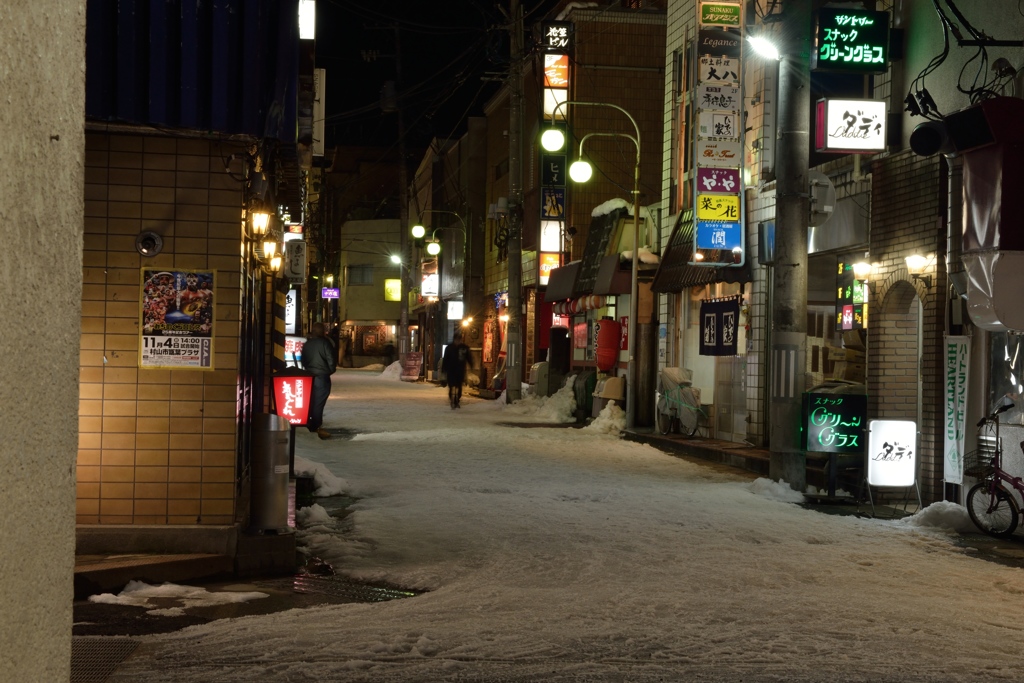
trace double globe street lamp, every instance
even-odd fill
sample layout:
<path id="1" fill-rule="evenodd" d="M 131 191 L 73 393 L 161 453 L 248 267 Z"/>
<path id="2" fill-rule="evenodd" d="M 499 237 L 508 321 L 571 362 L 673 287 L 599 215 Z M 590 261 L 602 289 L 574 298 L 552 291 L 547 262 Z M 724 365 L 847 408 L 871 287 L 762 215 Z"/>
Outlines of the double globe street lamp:
<path id="1" fill-rule="evenodd" d="M 640 208 L 639 203 L 639 180 L 641 153 L 640 131 L 635 119 L 622 107 L 609 103 L 565 100 L 556 105 L 552 114 L 552 121 L 556 118 L 560 108 L 564 106 L 592 106 L 613 108 L 623 113 L 634 127 L 635 136 L 624 133 L 588 133 L 581 138 L 577 158 L 569 167 L 569 176 L 574 182 L 584 183 L 590 180 L 593 174 L 592 165 L 584 159 L 583 152 L 584 144 L 590 137 L 626 137 L 634 143 L 636 150 L 636 157 L 634 169 L 633 204 L 633 229 L 631 275 L 631 291 L 627 329 L 628 351 L 626 394 L 626 428 L 630 429 L 634 427 L 636 414 L 636 385 L 637 381 L 636 350 L 638 343 L 636 334 L 638 309 L 638 264 Z M 566 145 L 565 134 L 559 128 L 552 126 L 541 135 L 541 145 L 546 151 L 555 152 L 563 150 Z"/>

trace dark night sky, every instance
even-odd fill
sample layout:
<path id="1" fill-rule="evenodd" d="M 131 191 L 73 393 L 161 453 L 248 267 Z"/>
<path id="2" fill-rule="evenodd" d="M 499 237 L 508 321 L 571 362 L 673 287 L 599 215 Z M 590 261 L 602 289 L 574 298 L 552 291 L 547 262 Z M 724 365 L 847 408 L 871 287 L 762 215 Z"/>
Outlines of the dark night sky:
<path id="1" fill-rule="evenodd" d="M 400 99 L 409 147 L 424 147 L 432 137 L 456 137 L 464 131 L 465 117 L 482 114 L 482 106 L 497 90 L 499 82 L 481 80 L 488 74 L 497 78 L 506 73 L 509 48 L 507 24 L 508 0 L 320 0 L 317 4 L 317 67 L 326 69 L 327 145 L 364 144 L 391 146 L 398 138 L 398 114 L 382 112 L 380 93 L 385 81 L 396 79 L 395 53 L 401 54 L 401 76 Z M 556 0 L 522 0 L 527 27 L 556 4 Z M 376 56 L 369 61 L 363 56 L 365 51 L 376 51 Z"/>

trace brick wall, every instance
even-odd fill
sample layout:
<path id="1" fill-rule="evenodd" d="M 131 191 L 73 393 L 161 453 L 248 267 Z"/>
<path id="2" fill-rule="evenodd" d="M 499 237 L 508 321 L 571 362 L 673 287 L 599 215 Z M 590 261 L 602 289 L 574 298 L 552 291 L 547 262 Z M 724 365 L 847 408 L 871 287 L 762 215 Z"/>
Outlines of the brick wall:
<path id="1" fill-rule="evenodd" d="M 232 524 L 235 502 L 236 377 L 239 342 L 240 280 L 240 221 L 243 202 L 242 183 L 225 172 L 223 159 L 243 148 L 204 140 L 89 133 L 86 141 L 85 232 L 80 363 L 80 431 L 77 464 L 77 521 L 81 524 Z M 216 270 L 214 371 L 139 369 L 140 280 L 142 267 Z M 162 254 L 143 259 L 133 246 L 137 234 L 151 229 L 164 238 Z"/>
<path id="2" fill-rule="evenodd" d="M 906 383 L 898 380 L 899 372 L 909 377 L 914 375 L 913 369 L 904 345 L 914 348 L 917 334 L 913 302 L 915 297 L 921 301 L 921 416 L 919 448 L 921 493 L 926 502 L 942 499 L 942 415 L 944 394 L 943 371 L 944 293 L 948 287 L 945 269 L 945 175 L 941 157 L 921 158 L 907 150 L 876 161 L 872 164 L 871 258 L 877 264 L 872 278 L 869 325 L 869 415 L 880 418 L 903 418 L 910 413 Z M 905 257 L 915 253 L 933 257 L 928 270 L 933 279 L 931 289 L 910 277 L 906 270 Z"/>

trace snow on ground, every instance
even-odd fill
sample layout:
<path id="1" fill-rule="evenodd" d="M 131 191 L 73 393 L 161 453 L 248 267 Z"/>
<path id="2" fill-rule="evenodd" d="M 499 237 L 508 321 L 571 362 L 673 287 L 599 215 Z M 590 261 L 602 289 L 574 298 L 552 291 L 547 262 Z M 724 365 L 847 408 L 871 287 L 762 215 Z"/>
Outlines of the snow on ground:
<path id="1" fill-rule="evenodd" d="M 225 591 L 210 592 L 203 588 L 166 583 L 157 586 L 138 581 L 130 581 L 119 594 L 104 593 L 90 596 L 88 601 L 93 603 L 124 605 L 147 608 L 147 613 L 156 616 L 179 616 L 185 614 L 186 608 L 214 606 L 248 601 L 268 597 L 267 593 L 257 592 Z M 182 605 L 175 607 L 161 608 L 154 600 L 173 599 L 180 601 Z"/>
<path id="2" fill-rule="evenodd" d="M 375 604 L 336 605 L 226 620 L 149 638 L 109 681 L 334 681 L 359 682 L 450 681 L 798 681 L 1008 681 L 1020 679 L 1019 615 L 1024 578 L 1019 570 L 971 557 L 952 541 L 961 510 L 932 505 L 908 523 L 821 514 L 779 499 L 782 489 L 748 475 L 669 455 L 606 433 L 564 428 L 467 395 L 462 410 L 450 410 L 445 390 L 430 384 L 380 381 L 361 372 L 337 373 L 325 423 L 359 431 L 353 440 L 324 440 L 299 429 L 297 449 L 304 459 L 327 466 L 358 500 L 341 522 L 315 506 L 306 511 L 305 545 L 345 575 L 431 591 L 418 597 Z M 549 425 L 546 429 L 498 426 L 530 419 Z"/>

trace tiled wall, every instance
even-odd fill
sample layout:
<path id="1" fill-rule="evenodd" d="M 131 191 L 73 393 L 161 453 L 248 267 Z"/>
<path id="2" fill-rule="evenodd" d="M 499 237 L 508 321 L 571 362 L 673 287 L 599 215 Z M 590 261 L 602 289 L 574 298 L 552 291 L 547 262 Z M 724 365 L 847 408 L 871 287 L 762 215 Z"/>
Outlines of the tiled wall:
<path id="1" fill-rule="evenodd" d="M 80 432 L 77 465 L 77 521 L 81 524 L 230 524 L 235 518 L 236 379 L 239 338 L 242 186 L 235 163 L 230 176 L 223 160 L 243 149 L 239 146 L 203 140 L 89 132 L 86 143 L 85 228 L 80 364 Z M 214 371 L 139 369 L 140 267 L 216 270 Z M 142 258 L 134 246 L 136 235 L 149 229 L 164 237 L 163 251 L 154 258 Z"/>

